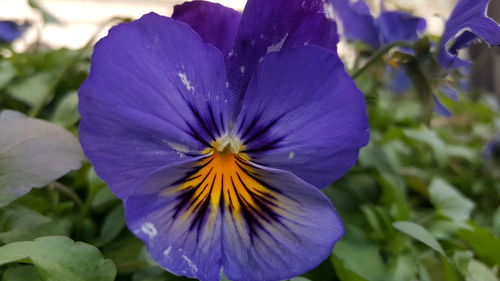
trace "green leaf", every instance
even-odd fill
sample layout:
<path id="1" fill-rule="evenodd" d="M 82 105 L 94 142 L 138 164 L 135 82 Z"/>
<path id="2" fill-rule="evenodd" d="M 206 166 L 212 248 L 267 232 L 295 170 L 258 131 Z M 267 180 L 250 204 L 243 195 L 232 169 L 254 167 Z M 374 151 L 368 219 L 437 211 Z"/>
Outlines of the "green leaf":
<path id="1" fill-rule="evenodd" d="M 462 158 L 471 162 L 474 162 L 477 157 L 477 153 L 472 149 L 468 147 L 448 144 L 446 146 L 446 150 L 449 157 L 455 157 Z"/>
<path id="2" fill-rule="evenodd" d="M 445 239 L 443 240 L 449 239 L 454 236 L 459 230 L 471 228 L 468 224 L 464 222 L 455 222 L 445 218 L 441 219 L 438 219 L 431 222 L 427 227 L 427 228 L 432 235 L 439 239 Z"/>
<path id="3" fill-rule="evenodd" d="M 39 119 L 29 118 L 22 114 L 14 111 L 6 110 L 0 112 L 0 131 L 3 135 L 0 139 L 0 207 L 6 206 L 13 201 L 29 192 L 32 187 L 42 187 L 64 175 L 71 170 L 79 168 L 84 157 L 77 138 L 59 126 Z"/>
<path id="4" fill-rule="evenodd" d="M 116 270 L 114 264 L 109 260 L 104 259 L 98 249 L 90 245 L 80 242 L 75 243 L 67 237 L 57 236 L 39 238 L 33 241 L 19 242 L 8 244 L 0 248 L 0 265 L 15 262 L 28 262 L 33 264 L 36 268 L 41 281 L 113 281 L 116 274 Z"/>
<path id="5" fill-rule="evenodd" d="M 63 235 L 69 235 L 70 223 L 67 221 L 56 220 L 42 215 L 28 208 L 18 206 L 13 208 L 8 208 L 1 210 L 0 229 L 0 241 L 7 243 L 32 240 L 36 238 L 44 236 Z"/>
<path id="6" fill-rule="evenodd" d="M 124 205 L 120 204 L 114 208 L 106 217 L 101 229 L 100 235 L 98 239 L 98 244 L 103 245 L 108 243 L 115 239 L 124 228 L 125 227 L 125 223 L 123 206 Z"/>
<path id="7" fill-rule="evenodd" d="M 496 210 L 496 211 L 493 217 L 493 231 L 495 235 L 500 236 L 500 205 Z"/>
<path id="8" fill-rule="evenodd" d="M 16 70 L 12 64 L 12 63 L 8 61 L 4 60 L 0 61 L 0 89 L 1 89 L 7 85 L 16 75 Z"/>
<path id="9" fill-rule="evenodd" d="M 355 273 L 346 268 L 345 262 L 344 262 L 335 256 L 331 256 L 331 260 L 334 267 L 336 276 L 342 281 L 368 281 Z"/>
<path id="10" fill-rule="evenodd" d="M 77 91 L 71 91 L 62 98 L 57 105 L 51 119 L 53 122 L 62 126 L 68 128 L 76 124 L 76 123 L 80 118 L 77 108 L 78 104 L 78 98 Z"/>
<path id="11" fill-rule="evenodd" d="M 468 220 L 472 211 L 474 207 L 474 203 L 470 200 L 464 196 L 452 186 L 443 180 L 439 179 L 434 179 L 431 184 L 429 189 L 429 193 L 431 202 L 435 205 L 439 213 L 451 219 L 456 222 L 462 222 Z"/>
<path id="12" fill-rule="evenodd" d="M 11 267 L 7 269 L 3 275 L 2 280 L 3 281 L 40 281 L 40 279 L 38 275 L 37 274 L 35 267 L 31 265 L 20 265 L 22 266 Z"/>
<path id="13" fill-rule="evenodd" d="M 458 236 L 463 240 L 473 249 L 477 256 L 481 257 L 485 262 L 491 265 L 500 265 L 500 239 L 499 239 L 486 229 L 476 226 L 471 230 L 463 230 L 458 233 Z"/>
<path id="14" fill-rule="evenodd" d="M 475 260 L 471 260 L 469 263 L 468 268 L 468 273 L 466 276 L 466 281 L 498 281 L 498 278 L 497 278 L 495 273 L 490 269 L 483 264 Z"/>
<path id="15" fill-rule="evenodd" d="M 452 259 L 456 269 L 464 276 L 467 275 L 467 271 L 468 266 L 474 255 L 471 251 L 456 251 L 453 255 L 453 259 Z"/>
<path id="16" fill-rule="evenodd" d="M 54 94 L 51 93 L 54 76 L 49 73 L 43 72 L 36 74 L 9 86 L 6 90 L 11 97 L 28 105 L 34 107 L 41 103 L 51 101 L 47 96 Z"/>
<path id="17" fill-rule="evenodd" d="M 408 253 L 404 254 L 401 254 L 394 258 L 390 261 L 389 266 L 388 272 L 389 272 L 388 276 L 390 276 L 389 280 L 396 281 L 407 281 L 416 280 L 416 276 L 418 272 L 418 263 L 416 259 L 413 255 Z"/>
<path id="18" fill-rule="evenodd" d="M 133 272 L 140 268 L 148 265 L 147 261 L 141 256 L 142 251 L 145 247 L 143 242 L 131 234 L 127 232 L 125 235 L 119 236 L 119 238 L 114 240 L 103 248 L 103 253 L 105 257 L 110 259 L 114 261 L 117 267 L 118 272 Z"/>
<path id="19" fill-rule="evenodd" d="M 382 200 L 390 204 L 394 204 L 396 211 L 396 217 L 400 219 L 406 219 L 409 214 L 409 207 L 406 196 L 406 186 L 404 180 L 396 170 L 391 165 L 387 157 L 387 154 L 384 148 L 371 142 L 371 143 L 362 149 L 360 153 L 360 158 L 359 160 L 362 166 L 373 168 L 377 169 L 377 180 L 383 191 Z"/>
<path id="20" fill-rule="evenodd" d="M 393 230 L 391 226 L 392 220 L 387 210 L 379 206 L 367 205 L 362 205 L 361 209 L 365 216 L 370 226 L 373 230 L 372 236 L 379 239 L 383 239 L 391 236 Z"/>
<path id="21" fill-rule="evenodd" d="M 412 222 L 406 221 L 401 221 L 393 223 L 393 227 L 400 231 L 421 242 L 440 253 L 444 255 L 444 251 L 439 243 L 427 230 L 418 224 Z"/>
<path id="22" fill-rule="evenodd" d="M 419 128 L 421 129 L 408 129 L 404 130 L 404 134 L 409 138 L 429 145 L 432 149 L 437 162 L 441 165 L 445 163 L 447 159 L 446 146 L 445 144 L 434 131 L 432 131 L 424 127 Z"/>
<path id="23" fill-rule="evenodd" d="M 107 186 L 103 185 L 103 186 L 97 188 L 99 188 L 93 201 L 92 202 L 92 208 L 101 208 L 106 205 L 111 204 L 119 200 L 115 197 L 111 191 Z"/>
<path id="24" fill-rule="evenodd" d="M 385 275 L 385 267 L 377 247 L 370 242 L 359 228 L 351 225 L 346 225 L 346 234 L 336 245 L 333 251 L 334 257 L 338 259 L 346 270 L 350 271 L 364 280 L 371 281 L 379 281 L 386 280 Z M 342 279 L 342 281 L 346 281 L 357 280 L 350 274 L 346 274 L 346 276 L 352 276 L 347 279 Z M 334 260 L 332 261 L 337 272 L 339 270 L 339 263 Z"/>

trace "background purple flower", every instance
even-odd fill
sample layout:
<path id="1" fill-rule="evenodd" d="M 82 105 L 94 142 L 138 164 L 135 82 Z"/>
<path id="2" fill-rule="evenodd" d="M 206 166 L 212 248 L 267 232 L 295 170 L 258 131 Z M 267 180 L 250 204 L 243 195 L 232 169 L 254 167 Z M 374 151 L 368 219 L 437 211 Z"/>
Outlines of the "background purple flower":
<path id="1" fill-rule="evenodd" d="M 386 45 L 398 41 L 403 41 L 414 42 L 418 40 L 420 35 L 426 28 L 426 23 L 425 19 L 415 16 L 403 11 L 389 11 L 383 10 L 379 17 L 376 20 L 376 25 L 378 28 L 380 45 Z"/>
<path id="2" fill-rule="evenodd" d="M 500 46 L 500 25 L 486 15 L 489 0 L 459 0 L 446 24 L 445 30 L 441 39 L 437 55 L 437 59 L 442 66 L 446 68 L 453 68 L 463 66 L 467 66 L 469 63 L 457 57 L 460 49 L 467 47 L 476 40 L 482 40 L 491 46 Z"/>
<path id="3" fill-rule="evenodd" d="M 398 41 L 406 41 L 413 42 L 418 40 L 420 33 L 424 31 L 426 27 L 426 21 L 422 18 L 414 16 L 406 12 L 400 11 L 386 11 L 382 4 L 382 13 L 376 18 L 372 15 L 369 7 L 364 0 L 358 0 L 354 3 L 349 0 L 331 0 L 337 15 L 340 19 L 342 23 L 342 28 L 343 34 L 348 40 L 355 41 L 360 41 L 365 43 L 375 49 L 388 44 Z"/>
<path id="4" fill-rule="evenodd" d="M 0 43 L 10 43 L 22 36 L 22 35 L 27 28 L 29 24 L 19 24 L 13 21 L 0 21 Z"/>
<path id="5" fill-rule="evenodd" d="M 375 22 L 375 19 L 372 15 L 369 7 L 364 0 L 358 0 L 354 2 L 347 0 L 331 0 L 335 11 L 341 23 L 343 36 L 352 41 L 361 41 L 376 49 L 380 46 L 380 41 L 378 29 Z"/>

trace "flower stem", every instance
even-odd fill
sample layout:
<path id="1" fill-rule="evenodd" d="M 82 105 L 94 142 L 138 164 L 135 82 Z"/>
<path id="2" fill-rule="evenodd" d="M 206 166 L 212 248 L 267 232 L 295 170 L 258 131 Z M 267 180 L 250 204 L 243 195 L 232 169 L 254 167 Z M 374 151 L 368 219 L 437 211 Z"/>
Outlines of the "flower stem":
<path id="1" fill-rule="evenodd" d="M 75 192 L 59 182 L 55 181 L 57 182 L 53 182 L 48 185 L 50 189 L 56 190 L 64 194 L 75 202 L 78 206 L 83 207 L 83 203 L 79 197 Z"/>
<path id="2" fill-rule="evenodd" d="M 352 75 L 352 78 L 355 79 L 359 78 L 364 72 L 376 63 L 386 54 L 394 48 L 399 47 L 406 47 L 410 48 L 414 45 L 412 43 L 404 41 L 397 41 L 392 43 L 385 46 L 374 53 L 369 59 L 366 64 L 359 69 L 355 71 Z"/>

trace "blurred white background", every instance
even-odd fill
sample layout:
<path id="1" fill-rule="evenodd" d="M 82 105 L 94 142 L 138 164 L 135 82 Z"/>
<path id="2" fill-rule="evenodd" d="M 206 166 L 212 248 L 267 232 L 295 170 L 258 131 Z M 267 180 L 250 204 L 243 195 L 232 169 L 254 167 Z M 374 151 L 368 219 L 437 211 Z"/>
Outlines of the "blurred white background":
<path id="1" fill-rule="evenodd" d="M 27 20 L 35 24 L 14 47 L 21 50 L 30 43 L 40 38 L 43 43 L 56 47 L 68 47 L 75 48 L 82 47 L 96 32 L 103 23 L 115 16 L 137 18 L 146 13 L 153 11 L 163 15 L 170 16 L 174 5 L 184 2 L 183 0 L 68 0 L 38 0 L 41 5 L 60 20 L 62 24 L 48 24 L 46 28 L 41 29 L 41 16 L 28 6 L 27 0 L 0 0 L 0 19 Z M 390 9 L 402 8 L 414 11 L 416 15 L 424 16 L 428 21 L 428 32 L 439 35 L 443 28 L 443 19 L 448 16 L 452 8 L 454 0 L 386 0 L 386 6 Z M 246 0 L 210 0 L 241 11 L 244 7 Z M 105 36 L 107 32 L 106 26 L 99 36 Z M 374 0 L 373 6 L 378 7 Z"/>

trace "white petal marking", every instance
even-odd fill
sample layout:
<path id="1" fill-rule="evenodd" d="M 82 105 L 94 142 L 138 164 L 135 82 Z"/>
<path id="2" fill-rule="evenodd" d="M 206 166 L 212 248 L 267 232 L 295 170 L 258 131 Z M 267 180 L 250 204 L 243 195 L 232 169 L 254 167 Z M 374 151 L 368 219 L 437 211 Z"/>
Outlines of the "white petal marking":
<path id="1" fill-rule="evenodd" d="M 181 80 L 181 81 L 186 88 L 188 90 L 193 92 L 195 91 L 195 87 L 193 86 L 192 85 L 190 80 L 188 79 L 186 74 L 181 72 L 179 72 L 178 75 Z"/>
<path id="2" fill-rule="evenodd" d="M 271 53 L 272 52 L 276 52 L 281 50 L 285 42 L 288 37 L 289 34 L 287 33 L 280 41 L 272 45 L 267 48 L 267 54 Z"/>
<path id="3" fill-rule="evenodd" d="M 141 231 L 145 234 L 151 239 L 153 239 L 158 233 L 153 223 L 149 222 L 145 222 L 141 227 Z"/>
<path id="4" fill-rule="evenodd" d="M 198 270 L 197 266 L 193 263 L 191 259 L 184 255 L 182 256 L 184 260 L 188 263 L 188 265 L 192 271 L 193 273 L 198 271 Z"/>

